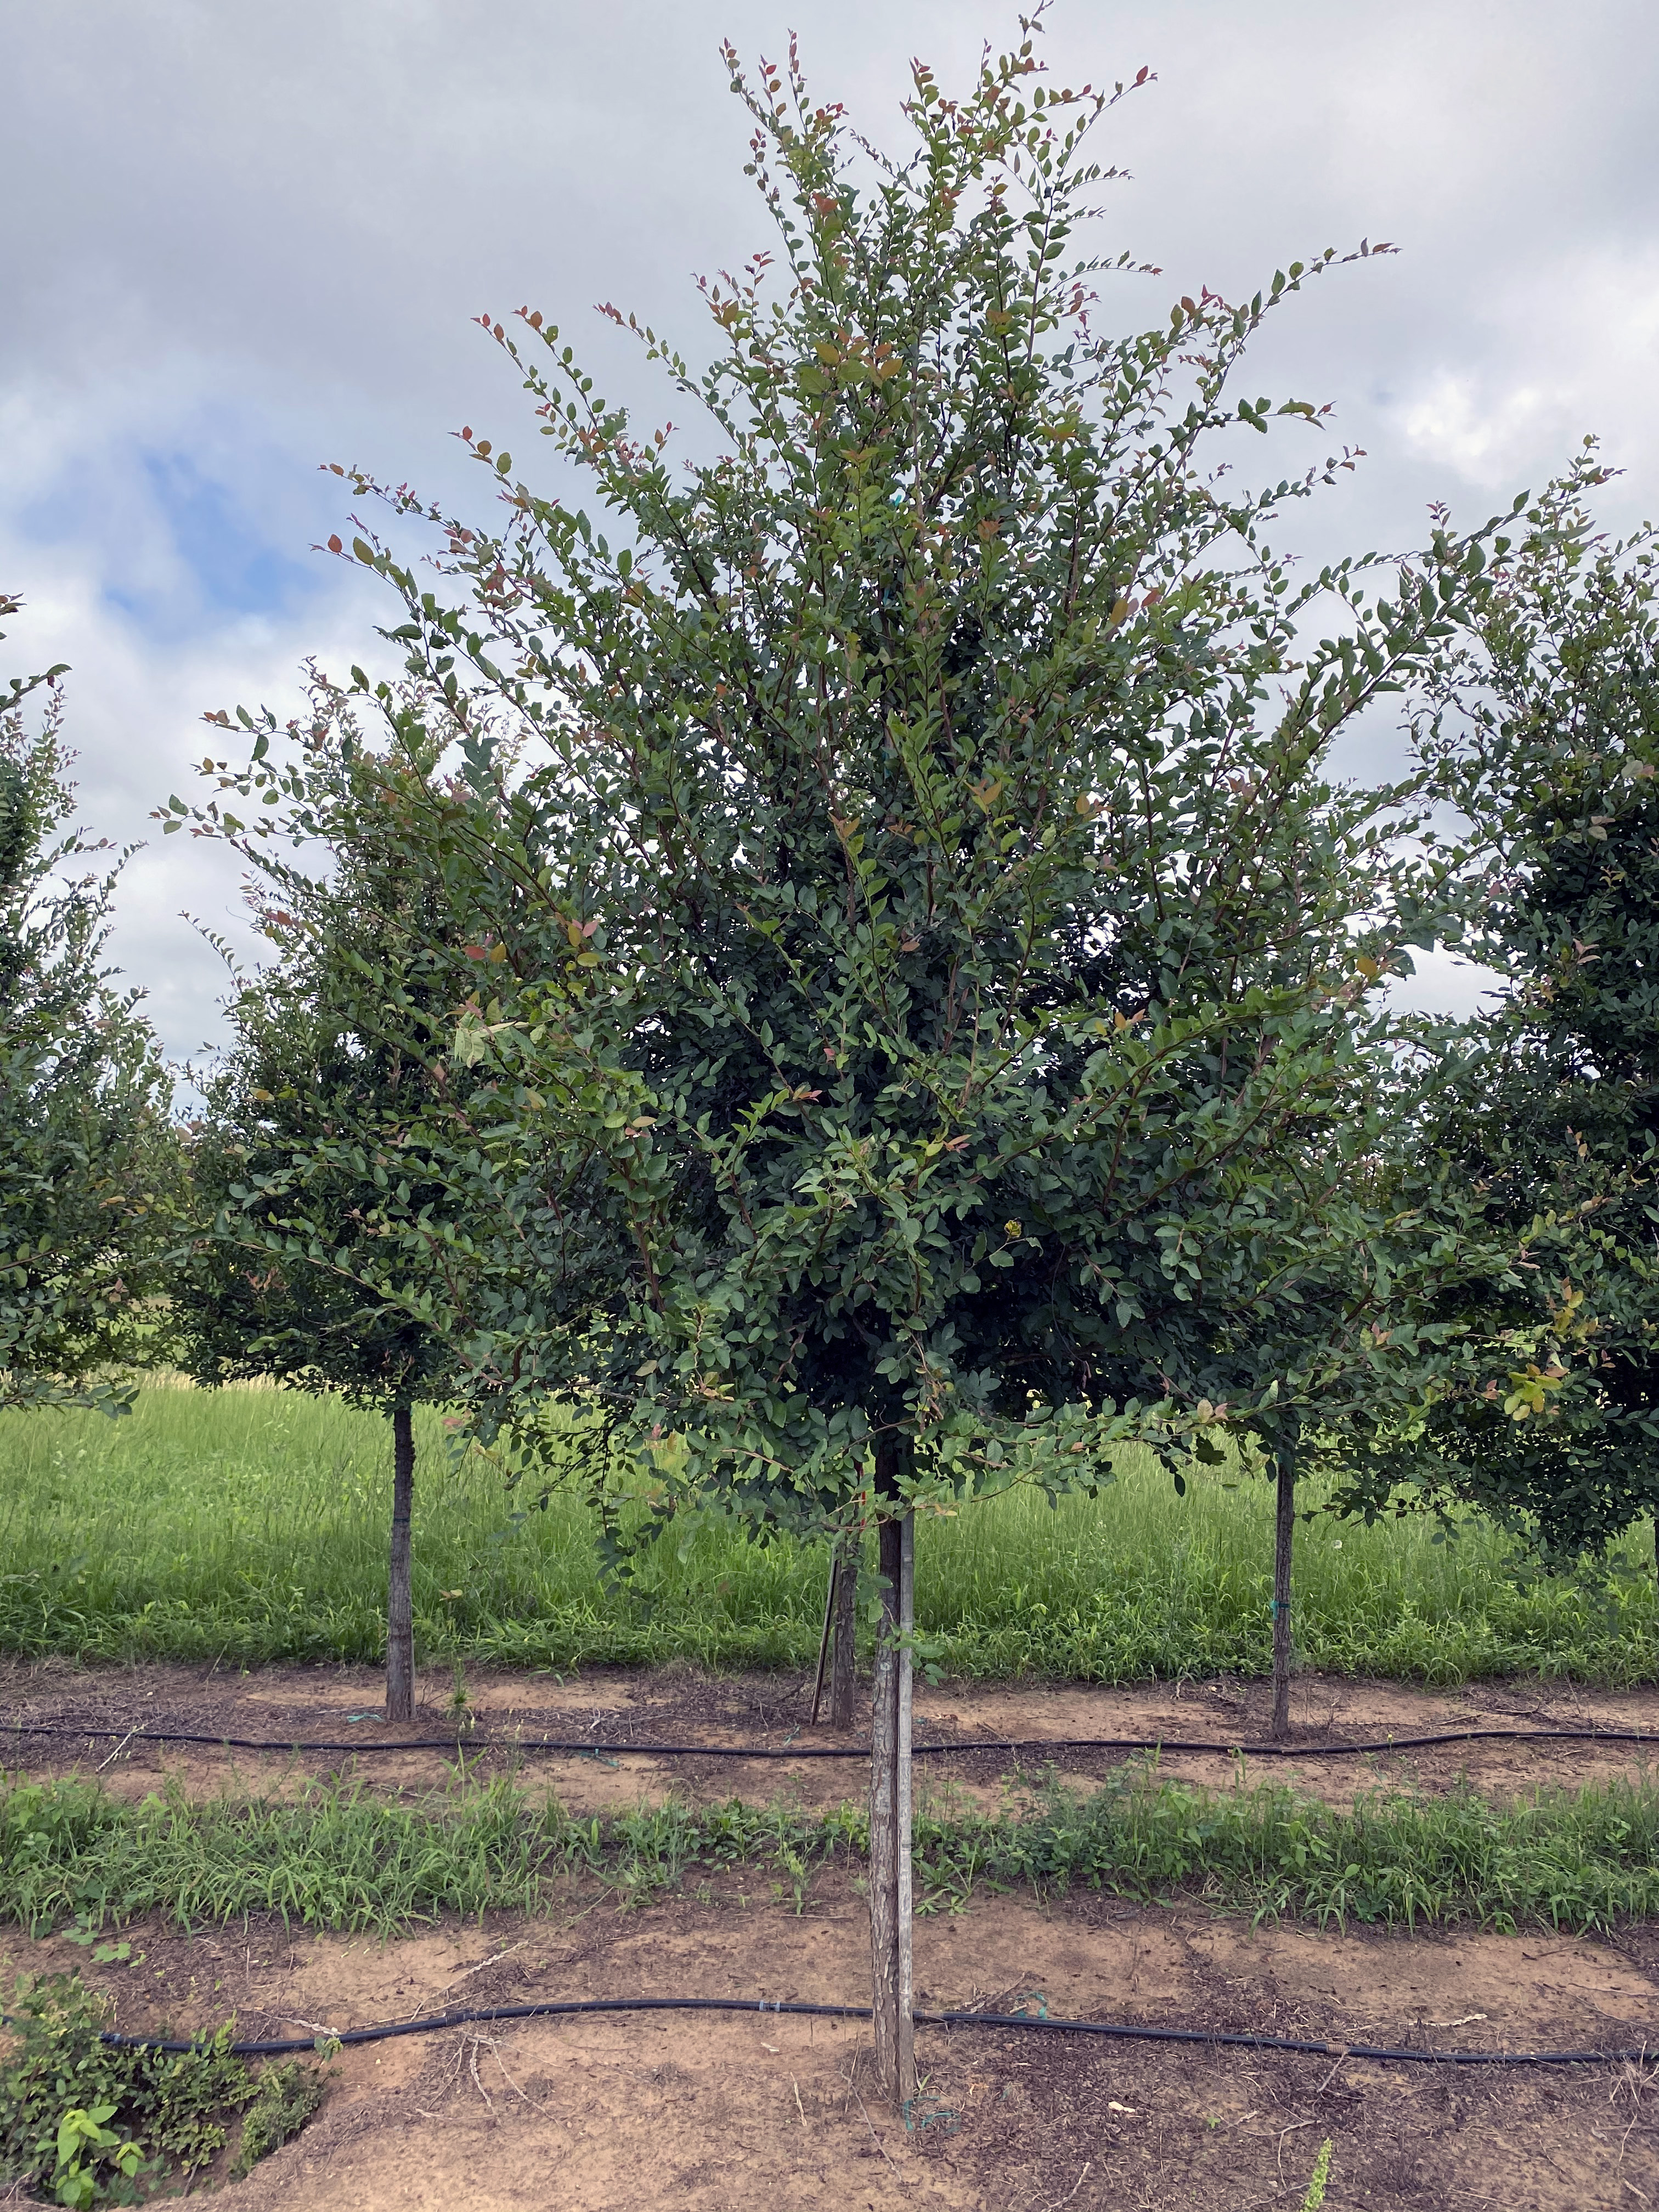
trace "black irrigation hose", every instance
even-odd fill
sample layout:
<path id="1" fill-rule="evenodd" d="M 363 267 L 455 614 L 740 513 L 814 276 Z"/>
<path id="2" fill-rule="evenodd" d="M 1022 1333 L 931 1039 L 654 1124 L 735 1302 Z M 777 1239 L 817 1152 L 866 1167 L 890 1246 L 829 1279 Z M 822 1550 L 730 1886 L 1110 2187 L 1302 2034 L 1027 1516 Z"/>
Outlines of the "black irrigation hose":
<path id="1" fill-rule="evenodd" d="M 869 1758 L 868 1745 L 769 1747 L 459 1737 L 392 1741 L 371 1737 L 343 1741 L 256 1740 L 168 1730 L 94 1727 L 78 1728 L 6 1722 L 0 1726 L 9 1735 L 71 1740 L 118 1738 L 122 1741 L 186 1744 L 264 1752 L 396 1753 L 432 1750 L 466 1753 L 491 1750 L 608 1756 L 624 1753 L 641 1756 L 746 1759 L 862 1759 Z M 1381 1741 L 1313 1745 L 1147 1738 L 972 1740 L 914 1744 L 913 1758 L 982 1752 L 1139 1751 L 1305 1759 L 1350 1756 L 1480 1741 L 1528 1742 L 1554 1740 L 1659 1745 L 1659 1733 L 1589 1728 L 1506 1729 L 1474 1728 L 1395 1737 Z"/>
<path id="2" fill-rule="evenodd" d="M 916 2010 L 913 2020 L 921 2027 L 1019 2028 L 1127 2040 L 1227 2046 L 1329 2057 L 1431 2064 L 1513 2066 L 1650 2063 L 1654 2055 L 1647 2047 L 1601 2050 L 1510 2052 L 1382 2046 L 1231 2032 L 1154 2027 L 1126 2023 L 1055 2019 L 1040 2015 Z M 240 2041 L 228 2045 L 232 2053 L 245 2057 L 276 2056 L 316 2051 L 321 2043 L 349 2046 L 469 2025 L 560 2016 L 623 2012 L 715 2011 L 870 2020 L 869 2007 L 786 2000 L 684 1996 L 573 2000 L 461 2009 L 342 2032 L 337 2035 Z M 200 2042 L 109 2033 L 100 2039 L 118 2047 L 189 2052 Z"/>

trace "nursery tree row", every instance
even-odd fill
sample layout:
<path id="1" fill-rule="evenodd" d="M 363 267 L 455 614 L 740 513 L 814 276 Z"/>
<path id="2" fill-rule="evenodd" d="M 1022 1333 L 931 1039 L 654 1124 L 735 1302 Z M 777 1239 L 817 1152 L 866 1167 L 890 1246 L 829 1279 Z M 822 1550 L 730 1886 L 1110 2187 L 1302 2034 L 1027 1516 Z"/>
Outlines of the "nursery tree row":
<path id="1" fill-rule="evenodd" d="M 1651 1253 L 1656 993 L 1649 939 L 1659 823 L 1650 544 L 1596 537 L 1595 454 L 1474 530 L 1439 515 L 1414 553 L 1302 569 L 1275 548 L 1352 462 L 1312 399 L 1259 397 L 1243 381 L 1257 332 L 1367 252 L 1291 262 L 1247 301 L 1182 295 L 1153 328 L 1120 334 L 1131 257 L 1096 252 L 1094 135 L 1127 92 L 1055 87 L 1030 27 L 957 97 L 917 64 L 899 154 L 882 158 L 787 65 L 733 74 L 773 246 L 705 289 L 700 352 L 613 308 L 695 429 L 638 422 L 600 394 L 563 331 L 537 309 L 485 325 L 526 398 L 534 465 L 465 429 L 490 497 L 464 517 L 346 470 L 361 514 L 334 549 L 385 580 L 403 676 L 317 675 L 300 722 L 240 714 L 252 744 L 165 823 L 231 840 L 255 866 L 268 959 L 231 996 L 234 1043 L 185 1142 L 188 1197 L 159 1136 L 158 1068 L 135 1009 L 101 984 L 92 1029 L 28 945 L 93 925 L 41 891 L 58 756 L 7 723 L 5 1049 L 27 1054 L 0 1171 L 43 1189 L 64 1037 L 97 1036 L 103 1073 L 79 1082 L 77 1208 L 110 1206 L 106 1243 L 8 1237 L 1 1352 L 14 1399 L 90 1377 L 149 1278 L 125 1258 L 169 1174 L 168 1322 L 204 1381 L 264 1372 L 384 1408 L 397 1437 L 388 1711 L 409 1712 L 411 1405 L 441 1398 L 534 1464 L 550 1401 L 586 1410 L 599 1467 L 633 1458 L 650 1474 L 654 1528 L 711 1511 L 823 1540 L 839 1563 L 840 1723 L 849 1723 L 852 1575 L 873 1528 L 880 1630 L 872 1710 L 872 1917 L 879 2063 L 893 2094 L 908 2095 L 908 1751 L 911 1561 L 931 1516 L 1018 1484 L 1094 1492 L 1128 1441 L 1160 1453 L 1175 1483 L 1236 1449 L 1276 1480 L 1275 1727 L 1286 1724 L 1297 1472 L 1331 1470 L 1347 1511 L 1480 1504 L 1561 1555 L 1599 1547 L 1659 1503 Z M 1508 974 L 1496 1011 L 1460 1028 L 1401 1016 L 1389 986 L 1437 942 Z M 1410 735 L 1409 769 L 1389 784 L 1334 778 L 1333 744 L 1382 711 Z M 1299 439 L 1295 468 L 1251 473 Z"/>

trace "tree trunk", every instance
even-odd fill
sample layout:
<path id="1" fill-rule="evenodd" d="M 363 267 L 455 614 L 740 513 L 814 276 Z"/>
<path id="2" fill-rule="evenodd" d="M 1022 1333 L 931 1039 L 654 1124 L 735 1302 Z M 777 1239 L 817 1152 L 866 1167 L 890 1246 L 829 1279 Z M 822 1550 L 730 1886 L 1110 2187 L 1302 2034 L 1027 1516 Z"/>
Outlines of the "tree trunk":
<path id="1" fill-rule="evenodd" d="M 830 1683 L 830 1728 L 850 1734 L 854 1725 L 856 1595 L 860 1542 L 856 1532 L 843 1538 L 837 1551 L 834 1599 L 833 1648 Z"/>
<path id="2" fill-rule="evenodd" d="M 819 1723 L 827 1663 L 830 1649 L 840 1577 L 838 1548 L 832 1546 L 823 1621 L 811 1710 L 809 1724 L 815 1729 Z"/>
<path id="3" fill-rule="evenodd" d="M 884 1589 L 882 1631 L 872 1707 L 872 1749 L 870 1899 L 878 2087 L 895 2107 L 902 2107 L 915 2092 L 912 1947 L 911 1658 L 903 1642 L 913 1625 L 913 1517 L 908 1513 L 879 1524 Z"/>
<path id="4" fill-rule="evenodd" d="M 911 1643 L 914 1634 L 914 1514 L 907 1509 L 900 1524 L 899 1632 L 904 1641 L 898 1656 L 896 1778 L 896 1888 L 897 1899 L 898 1970 L 897 2043 L 901 2102 L 915 2096 L 916 2088 L 914 2039 L 915 1992 L 913 1949 L 913 1659 Z"/>
<path id="5" fill-rule="evenodd" d="M 913 1623 L 914 1522 L 908 1511 L 878 1522 L 883 1607 L 872 1711 L 869 1893 L 877 2086 L 896 2108 L 902 2107 L 915 2094 L 911 1834 L 911 1659 L 907 1639 Z M 878 1445 L 876 1486 L 880 1500 L 897 1502 L 897 1444 L 885 1438 Z"/>
<path id="6" fill-rule="evenodd" d="M 1271 1733 L 1276 1741 L 1288 1734 L 1290 1692 L 1293 1651 L 1291 1625 L 1292 1553 L 1295 1518 L 1295 1441 L 1292 1434 L 1280 1437 L 1276 1466 L 1276 1504 L 1273 1621 L 1273 1708 Z"/>
<path id="7" fill-rule="evenodd" d="M 388 1583 L 386 1717 L 389 1723 L 410 1722 L 414 1717 L 414 1657 L 410 1570 L 411 1563 L 410 1523 L 415 1460 L 411 1408 L 406 1404 L 393 1408 L 394 1484 Z"/>

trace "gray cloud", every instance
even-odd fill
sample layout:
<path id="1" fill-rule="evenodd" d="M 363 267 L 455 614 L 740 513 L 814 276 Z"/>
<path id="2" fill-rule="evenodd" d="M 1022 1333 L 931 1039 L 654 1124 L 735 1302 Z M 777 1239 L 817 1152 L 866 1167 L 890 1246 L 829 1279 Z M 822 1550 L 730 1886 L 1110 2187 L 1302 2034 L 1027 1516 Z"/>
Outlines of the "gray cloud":
<path id="1" fill-rule="evenodd" d="M 767 5 L 623 0 L 602 11 L 559 0 L 288 0 L 281 9 L 225 8 L 216 0 L 12 0 L 2 36 L 13 100 L 0 155 L 5 317 L 0 339 L 0 579 L 32 601 L 4 649 L 16 667 L 67 659 L 88 813 L 110 835 L 132 837 L 203 749 L 197 714 L 235 699 L 292 700 L 301 658 L 363 659 L 380 607 L 362 578 L 308 550 L 343 518 L 342 488 L 316 464 L 352 459 L 467 505 L 482 497 L 448 434 L 465 419 L 512 438 L 523 419 L 509 378 L 469 316 L 532 301 L 570 326 L 602 380 L 655 417 L 663 410 L 636 358 L 586 310 L 610 296 L 698 342 L 691 271 L 734 264 L 766 238 L 742 165 L 746 131 L 715 52 L 724 33 L 750 58 L 781 50 L 788 15 Z M 1650 399 L 1659 320 L 1659 198 L 1650 119 L 1659 70 L 1659 17 L 1640 0 L 1584 0 L 1570 12 L 1528 0 L 1419 0 L 1366 11 L 1310 0 L 1169 0 L 1155 11 L 1061 0 L 1045 45 L 1062 81 L 1124 79 L 1148 63 L 1160 80 L 1121 107 L 1103 143 L 1136 179 L 1109 190 L 1105 237 L 1164 264 L 1162 280 L 1121 280 L 1106 310 L 1129 324 L 1158 319 L 1180 289 L 1251 289 L 1294 255 L 1387 237 L 1402 253 L 1322 282 L 1263 337 L 1259 386 L 1337 402 L 1340 434 L 1368 449 L 1368 464 L 1305 521 L 1307 550 L 1413 542 L 1435 496 L 1471 518 L 1554 471 L 1589 429 L 1630 471 L 1606 510 L 1621 526 L 1650 506 L 1659 444 Z M 987 37 L 1006 44 L 1014 15 L 979 0 L 810 0 L 793 12 L 815 88 L 890 141 L 912 52 L 960 77 Z M 176 838 L 135 861 L 122 894 L 118 950 L 177 1050 L 210 1035 L 222 975 L 177 910 L 234 928 L 237 881 L 222 856 Z M 1314 450 L 1285 440 L 1276 468 Z"/>

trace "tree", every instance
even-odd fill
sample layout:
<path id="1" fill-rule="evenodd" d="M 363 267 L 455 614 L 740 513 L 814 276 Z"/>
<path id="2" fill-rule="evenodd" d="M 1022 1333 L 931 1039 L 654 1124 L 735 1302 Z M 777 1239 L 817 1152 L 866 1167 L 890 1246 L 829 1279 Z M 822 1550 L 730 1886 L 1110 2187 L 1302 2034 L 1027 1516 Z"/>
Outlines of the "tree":
<path id="1" fill-rule="evenodd" d="M 1147 1437 L 1182 1464 L 1189 1438 L 1231 1424 L 1281 1437 L 1287 1382 L 1352 1407 L 1359 1374 L 1389 1370 L 1390 1330 L 1341 1311 L 1309 1352 L 1305 1294 L 1373 1224 L 1341 1206 L 1347 1132 L 1374 1089 L 1380 1031 L 1365 1010 L 1392 938 L 1394 825 L 1407 797 L 1332 787 L 1319 763 L 1347 719 L 1412 679 L 1480 556 L 1443 532 L 1391 600 L 1352 562 L 1298 583 L 1263 541 L 1271 518 L 1350 463 L 1344 453 L 1260 494 L 1233 489 L 1215 442 L 1267 430 L 1269 402 L 1229 398 L 1230 380 L 1261 320 L 1336 259 L 1293 264 L 1247 305 L 1183 296 L 1162 328 L 1125 340 L 1097 331 L 1098 264 L 1074 258 L 1097 169 L 1085 140 L 1121 94 L 1049 91 L 1028 27 L 959 101 L 917 66 L 904 163 L 872 157 L 836 109 L 812 106 L 796 65 L 733 82 L 756 120 L 752 166 L 781 241 L 783 287 L 770 294 L 769 255 L 706 289 L 720 351 L 706 373 L 617 313 L 717 434 L 716 457 L 671 467 L 665 431 L 639 436 L 538 311 L 489 329 L 522 372 L 544 435 L 592 481 L 618 536 L 514 476 L 509 454 L 464 431 L 507 504 L 496 532 L 386 493 L 395 513 L 437 524 L 461 606 L 366 534 L 352 548 L 404 597 L 410 674 L 459 730 L 456 781 L 417 777 L 407 863 L 501 958 L 459 1013 L 450 1058 L 480 1079 L 461 1118 L 434 1096 L 422 1139 L 452 1176 L 446 1231 L 470 1260 L 410 1299 L 463 1352 L 474 1404 L 504 1420 L 550 1389 L 593 1391 L 618 1437 L 678 1449 L 660 1472 L 664 1518 L 704 1506 L 833 1538 L 875 1518 L 884 1597 L 872 1717 L 871 1900 L 878 2065 L 890 2094 L 908 2095 L 907 1732 L 913 1513 L 1026 1480 L 1054 1492 L 1107 1480 L 1115 1443 Z M 294 821 L 325 813 L 351 763 L 325 746 L 216 772 Z M 433 723 L 406 690 L 361 679 L 396 757 L 421 758 Z M 1334 603 L 1337 634 L 1300 642 L 1321 601 Z"/>
<path id="2" fill-rule="evenodd" d="M 1492 1224 L 1528 1239 L 1530 1260 L 1483 1316 L 1508 1371 L 1481 1395 L 1449 1397 L 1434 1416 L 1431 1485 L 1488 1508 L 1556 1558 L 1598 1553 L 1634 1521 L 1659 1509 L 1659 1270 L 1655 1269 L 1659 1127 L 1659 677 L 1654 532 L 1611 543 L 1597 532 L 1589 499 L 1610 476 L 1589 444 L 1574 467 L 1530 507 L 1516 544 L 1504 546 L 1477 617 L 1437 669 L 1424 742 L 1441 787 L 1480 830 L 1468 949 L 1509 978 L 1508 994 L 1469 1027 L 1431 1115 L 1426 1143 L 1455 1159 Z"/>
<path id="3" fill-rule="evenodd" d="M 241 980 L 228 1005 L 235 1042 L 205 1085 L 206 1114 L 191 1132 L 199 1229 L 176 1291 L 188 1362 L 204 1385 L 264 1376 L 386 1413 L 393 1438 L 393 1492 L 387 1599 L 386 1718 L 407 1723 L 414 1714 L 411 1519 L 415 1470 L 413 1407 L 449 1396 L 457 1362 L 446 1339 L 368 1282 L 365 1261 L 390 1248 L 445 1194 L 411 1136 L 434 1073 L 427 1033 L 434 1018 L 445 1027 L 465 957 L 448 944 L 419 882 L 401 872 L 384 823 L 398 807 L 398 769 L 359 756 L 349 823 L 337 815 L 321 874 L 261 848 L 266 877 L 254 903 L 258 927 L 278 951 L 273 962 Z M 397 1007 L 396 1032 L 388 1036 L 387 1006 Z"/>
<path id="4" fill-rule="evenodd" d="M 124 854 L 88 872 L 79 865 L 110 848 L 69 827 L 75 805 L 56 668 L 35 679 L 13 679 L 0 705 L 0 1407 L 94 1406 L 113 1414 L 129 1410 L 137 1385 L 122 1376 L 160 1351 L 161 1324 L 155 1304 L 169 1216 L 179 1198 L 179 1152 L 170 1120 L 170 1083 L 136 990 L 122 992 L 102 962 L 112 893 Z M 44 685 L 47 710 L 33 727 L 23 702 Z M 0 616 L 15 612 L 21 602 L 0 595 Z"/>

